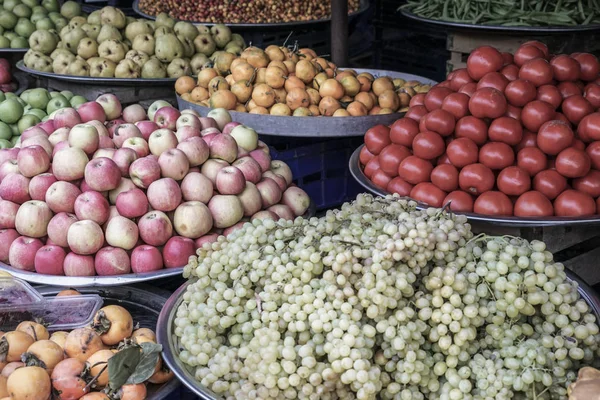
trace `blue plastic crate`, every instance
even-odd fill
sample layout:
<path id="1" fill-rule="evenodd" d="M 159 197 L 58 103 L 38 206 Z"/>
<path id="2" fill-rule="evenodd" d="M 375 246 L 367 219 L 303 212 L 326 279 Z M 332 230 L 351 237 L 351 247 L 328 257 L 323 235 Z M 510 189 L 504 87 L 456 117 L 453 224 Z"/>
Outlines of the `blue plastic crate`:
<path id="1" fill-rule="evenodd" d="M 271 136 L 262 135 L 260 139 L 270 146 L 272 158 L 286 162 L 289 166 L 293 174 L 295 183 L 301 188 L 306 191 L 316 205 L 317 210 L 321 210 L 336 207 L 347 201 L 354 199 L 356 195 L 364 191 L 360 185 L 353 178 L 348 168 L 349 159 L 354 150 L 363 143 L 363 137 L 325 138 L 302 138 Z"/>

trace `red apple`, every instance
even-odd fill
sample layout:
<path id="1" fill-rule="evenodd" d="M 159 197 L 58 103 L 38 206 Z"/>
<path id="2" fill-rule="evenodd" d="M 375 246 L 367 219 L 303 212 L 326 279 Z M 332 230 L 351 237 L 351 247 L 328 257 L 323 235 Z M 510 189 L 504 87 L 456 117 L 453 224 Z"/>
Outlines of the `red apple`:
<path id="1" fill-rule="evenodd" d="M 34 266 L 37 273 L 49 275 L 64 275 L 63 267 L 66 254 L 65 250 L 59 246 L 55 245 L 45 245 L 36 252 L 34 260 Z"/>
<path id="2" fill-rule="evenodd" d="M 15 220 L 15 228 L 21 235 L 36 238 L 41 238 L 47 235 L 47 228 L 49 223 L 53 216 L 53 214 L 49 207 L 45 202 L 37 200 L 32 200 L 22 204 L 19 208 Z"/>
<path id="3" fill-rule="evenodd" d="M 102 157 L 101 158 L 93 159 L 89 162 L 85 168 L 85 180 L 89 187 L 97 191 L 109 191 L 118 187 L 121 180 L 121 172 L 117 164 L 112 159 Z"/>
<path id="4" fill-rule="evenodd" d="M 190 172 L 185 177 L 181 183 L 182 198 L 186 201 L 199 201 L 205 204 L 207 204 L 213 194 L 213 183 L 205 176 L 198 172 Z"/>
<path id="5" fill-rule="evenodd" d="M 182 198 L 181 190 L 176 181 L 171 178 L 162 178 L 150 184 L 147 190 L 147 196 L 150 204 L 154 210 L 166 212 L 175 210 L 181 202 Z"/>
<path id="6" fill-rule="evenodd" d="M 240 125 L 235 127 L 231 130 L 231 135 L 236 141 L 238 146 L 250 152 L 256 149 L 258 145 L 258 135 L 255 130 L 251 128 L 244 125 Z"/>
<path id="7" fill-rule="evenodd" d="M 42 122 L 37 125 L 39 127 L 43 129 L 48 134 L 52 133 L 56 128 L 55 128 L 54 124 L 54 120 L 50 119 L 47 120 Z"/>
<path id="8" fill-rule="evenodd" d="M 86 191 L 79 195 L 75 201 L 74 206 L 74 210 L 76 215 L 79 220 L 91 220 L 102 226 L 108 220 L 110 206 L 107 199 L 100 193 L 96 191 Z"/>
<path id="9" fill-rule="evenodd" d="M 29 192 L 29 184 L 30 180 L 19 173 L 10 173 L 5 176 L 0 184 L 0 198 L 19 204 L 22 204 L 27 201 L 31 200 Z"/>
<path id="10" fill-rule="evenodd" d="M 48 224 L 47 230 L 49 239 L 55 244 L 62 247 L 68 247 L 67 234 L 69 227 L 74 223 L 78 221 L 77 217 L 73 214 L 68 213 L 64 212 L 61 212 L 54 215 Z"/>
<path id="11" fill-rule="evenodd" d="M 144 273 L 156 271 L 163 268 L 163 259 L 160 250 L 154 246 L 146 245 L 140 245 L 134 249 L 131 255 L 131 268 L 134 273 Z"/>
<path id="12" fill-rule="evenodd" d="M 231 131 L 236 127 L 242 125 L 241 123 L 237 122 L 230 122 L 226 124 L 223 129 L 223 133 L 227 134 L 231 134 Z"/>
<path id="13" fill-rule="evenodd" d="M 201 165 L 201 173 L 207 177 L 215 186 L 216 183 L 216 177 L 219 171 L 223 168 L 229 166 L 229 165 L 226 161 L 217 159 L 210 159 Z"/>
<path id="14" fill-rule="evenodd" d="M 291 186 L 283 192 L 282 199 L 282 203 L 288 206 L 296 216 L 301 216 L 305 214 L 309 207 L 310 203 L 310 199 L 307 193 L 303 190 L 295 186 Z"/>
<path id="15" fill-rule="evenodd" d="M 20 174 L 17 161 L 15 158 L 14 160 L 10 159 L 3 162 L 0 166 L 0 184 L 4 178 L 8 175 L 12 173 Z"/>
<path id="16" fill-rule="evenodd" d="M 126 123 L 116 126 L 114 130 L 112 140 L 117 148 L 121 148 L 123 144 L 127 139 L 136 137 L 141 138 L 143 137 L 141 132 L 136 125 L 129 123 Z"/>
<path id="17" fill-rule="evenodd" d="M 263 178 L 269 178 L 276 182 L 282 192 L 286 190 L 288 185 L 284 177 L 280 175 L 273 172 L 273 171 L 270 170 L 263 173 Z"/>
<path id="18" fill-rule="evenodd" d="M 161 170 L 157 159 L 150 157 L 145 157 L 136 160 L 132 163 L 129 169 L 129 175 L 136 186 L 143 188 L 147 188 L 161 177 Z"/>
<path id="19" fill-rule="evenodd" d="M 123 144 L 122 148 L 130 148 L 136 152 L 138 158 L 144 157 L 150 154 L 148 143 L 142 138 L 134 137 L 136 138 L 128 138 Z"/>
<path id="20" fill-rule="evenodd" d="M 32 177 L 29 184 L 29 191 L 30 195 L 33 200 L 38 200 L 45 201 L 45 197 L 48 190 L 51 185 L 57 181 L 54 175 L 50 173 L 45 173 Z"/>
<path id="21" fill-rule="evenodd" d="M 138 104 L 133 104 L 124 108 L 122 114 L 123 119 L 128 123 L 136 123 L 143 120 L 147 118 L 146 112 L 142 106 Z"/>
<path id="22" fill-rule="evenodd" d="M 49 140 L 49 135 L 43 129 L 36 126 L 35 126 L 28 128 L 22 132 L 21 137 L 21 141 L 23 141 L 35 136 L 40 136 L 47 137 Z"/>
<path id="23" fill-rule="evenodd" d="M 99 145 L 99 135 L 96 129 L 93 125 L 89 124 L 78 124 L 71 128 L 68 138 L 69 146 L 72 148 L 79 148 L 83 150 L 86 154 L 91 155 L 98 149 Z"/>
<path id="24" fill-rule="evenodd" d="M 15 220 L 20 206 L 16 203 L 6 200 L 1 199 L 0 202 L 0 229 L 15 229 Z"/>
<path id="25" fill-rule="evenodd" d="M 200 120 L 197 116 L 187 113 L 180 115 L 176 122 L 176 130 L 179 131 L 183 127 L 191 127 L 196 129 L 199 133 L 202 128 L 202 124 Z"/>
<path id="26" fill-rule="evenodd" d="M 202 129 L 213 128 L 219 129 L 217 123 L 215 119 L 211 117 L 201 117 L 200 115 L 199 119 L 200 123 L 201 121 Z M 185 110 L 181 112 L 183 113 L 184 111 L 188 111 L 186 110 Z"/>
<path id="27" fill-rule="evenodd" d="M 296 216 L 294 214 L 291 209 L 291 208 L 286 205 L 282 204 L 276 204 L 266 209 L 276 214 L 279 218 L 280 219 L 290 220 L 294 220 Z"/>
<path id="28" fill-rule="evenodd" d="M 232 226 L 227 228 L 223 231 L 223 235 L 227 237 L 228 236 L 232 233 L 243 228 L 243 226 L 249 221 L 245 221 L 243 220 L 239 222 Z"/>
<path id="29" fill-rule="evenodd" d="M 74 108 L 64 108 L 57 110 L 54 114 L 53 118 L 54 122 L 54 126 L 57 130 L 59 128 L 66 127 L 71 128 L 78 124 L 82 123 L 80 116 Z"/>
<path id="30" fill-rule="evenodd" d="M 70 147 L 67 140 L 64 141 L 59 142 L 54 146 L 53 150 L 52 157 L 53 160 L 55 158 L 57 153 L 62 150 L 66 149 Z"/>
<path id="31" fill-rule="evenodd" d="M 19 170 L 22 175 L 29 178 L 44 173 L 49 170 L 50 162 L 50 158 L 44 149 L 38 145 L 32 145 L 34 146 L 23 147 L 19 153 L 17 159 Z"/>
<path id="32" fill-rule="evenodd" d="M 215 179 L 216 183 L 216 188 L 219 193 L 225 195 L 236 195 L 241 193 L 245 189 L 246 185 L 246 181 L 242 172 L 237 168 L 233 166 L 228 166 L 219 170 Z"/>
<path id="33" fill-rule="evenodd" d="M 91 102 L 83 103 L 77 108 L 77 112 L 78 112 L 81 118 L 82 122 L 86 122 L 90 121 L 95 120 L 99 121 L 103 123 L 106 121 L 106 116 L 105 112 L 103 108 L 98 102 L 93 101 Z"/>
<path id="34" fill-rule="evenodd" d="M 260 192 L 263 204 L 263 208 L 267 208 L 279 202 L 282 196 L 282 192 L 280 188 L 274 180 L 269 178 L 264 178 L 256 185 L 259 192 Z"/>
<path id="35" fill-rule="evenodd" d="M 110 139 L 112 137 L 104 123 L 98 120 L 91 120 L 86 123 L 93 126 L 96 128 L 96 129 L 100 138 L 105 137 Z M 100 139 L 100 143 L 102 144 L 102 139 Z M 114 147 L 114 143 L 112 146 Z"/>
<path id="36" fill-rule="evenodd" d="M 189 164 L 193 167 L 202 165 L 209 157 L 209 152 L 210 152 L 208 144 L 200 137 L 191 137 L 182 141 L 177 145 L 177 149 L 183 151 L 187 157 Z"/>
<path id="37" fill-rule="evenodd" d="M 166 268 L 177 268 L 186 266 L 190 257 L 195 256 L 195 251 L 196 247 L 194 241 L 188 238 L 179 236 L 174 236 L 169 239 L 163 248 L 162 252 L 163 256 L 164 264 Z"/>
<path id="38" fill-rule="evenodd" d="M 20 148 L 6 148 L 4 149 L 0 149 L 0 165 L 6 161 L 9 160 L 17 160 L 18 153 L 20 152 Z"/>
<path id="39" fill-rule="evenodd" d="M 163 246 L 173 234 L 173 229 L 171 221 L 166 214 L 160 211 L 150 211 L 138 220 L 139 233 L 142 240 L 147 244 L 154 246 Z"/>
<path id="40" fill-rule="evenodd" d="M 66 255 L 63 266 L 63 271 L 66 276 L 95 276 L 94 258 L 93 256 L 85 255 L 81 255 L 71 252 Z"/>
<path id="41" fill-rule="evenodd" d="M 176 149 L 168 149 L 160 154 L 158 161 L 161 171 L 161 175 L 165 178 L 171 178 L 177 181 L 183 179 L 188 172 L 189 168 L 189 163 L 186 155 L 183 151 Z"/>
<path id="42" fill-rule="evenodd" d="M 232 121 L 230 113 L 225 109 L 223 108 L 215 108 L 217 109 L 212 109 L 207 115 L 207 117 L 213 118 L 216 122 L 219 129 L 222 130 L 226 124 Z"/>
<path id="43" fill-rule="evenodd" d="M 101 227 L 96 223 L 90 220 L 76 221 L 69 228 L 67 234 L 67 241 L 70 249 L 74 252 L 81 255 L 91 255 L 97 252 L 104 245 L 104 234 Z"/>
<path id="44" fill-rule="evenodd" d="M 130 259 L 126 251 L 120 248 L 117 248 L 108 246 L 99 250 L 95 257 L 95 270 L 98 276 L 107 276 L 127 274 L 131 272 Z"/>
<path id="45" fill-rule="evenodd" d="M 122 111 L 122 107 L 117 97 L 113 94 L 108 93 L 100 96 L 95 100 L 103 107 L 105 113 L 108 120 L 113 120 L 117 118 L 121 115 Z"/>
<path id="46" fill-rule="evenodd" d="M 215 195 L 210 199 L 208 206 L 213 218 L 215 228 L 226 228 L 234 225 L 242 219 L 244 212 L 242 204 L 240 200 L 237 196 L 229 195 Z"/>
<path id="47" fill-rule="evenodd" d="M 136 187 L 132 180 L 127 178 L 121 178 L 121 180 L 118 187 L 108 192 L 109 201 L 112 205 L 116 205 L 116 200 L 119 194 L 126 191 L 134 189 Z"/>
<path id="48" fill-rule="evenodd" d="M 216 242 L 218 238 L 220 235 L 216 233 L 209 233 L 195 240 L 196 249 L 197 248 L 201 248 L 206 244 L 210 244 Z"/>
<path id="49" fill-rule="evenodd" d="M 200 137 L 200 131 L 198 128 L 190 126 L 180 126 L 182 127 L 178 127 L 177 131 L 175 133 L 179 143 L 180 143 L 189 138 L 194 137 Z"/>
<path id="50" fill-rule="evenodd" d="M 261 210 L 255 214 L 251 217 L 251 221 L 254 221 L 255 219 L 262 220 L 267 219 L 271 219 L 275 221 L 279 220 L 279 217 L 274 212 L 265 210 Z"/>
<path id="51" fill-rule="evenodd" d="M 9 262 L 9 251 L 12 244 L 16 239 L 20 237 L 19 233 L 14 229 L 0 229 L 0 262 L 7 263 Z"/>
<path id="52" fill-rule="evenodd" d="M 20 236 L 11 243 L 9 250 L 9 264 L 14 268 L 27 271 L 35 271 L 35 256 L 38 250 L 44 245 L 40 239 L 36 238 L 31 238 L 23 236 Z"/>
<path id="53" fill-rule="evenodd" d="M 151 154 L 158 156 L 160 156 L 163 152 L 177 147 L 178 143 L 177 137 L 174 132 L 168 129 L 158 129 L 151 134 L 148 140 L 148 143 Z"/>
<path id="54" fill-rule="evenodd" d="M 106 127 L 108 134 L 109 137 L 113 138 L 115 130 L 121 125 L 122 125 L 126 123 L 123 119 L 119 118 L 116 119 L 112 120 L 111 120 L 106 123 Z"/>
<path id="55" fill-rule="evenodd" d="M 53 153 L 53 146 L 50 142 L 48 138 L 49 137 L 39 136 L 35 136 L 28 139 L 21 141 L 21 148 L 29 146 L 38 145 L 43 147 L 48 155 L 51 156 Z"/>
<path id="56" fill-rule="evenodd" d="M 266 153 L 261 149 L 257 149 L 250 152 L 250 156 L 258 162 L 258 163 L 261 167 L 263 173 L 269 170 L 270 168 L 271 163 L 271 159 L 270 155 Z"/>
<path id="57" fill-rule="evenodd" d="M 179 205 L 175 211 L 173 221 L 174 228 L 179 235 L 189 238 L 194 239 L 198 238 L 209 232 L 213 224 L 211 213 L 208 208 L 204 203 L 197 201 L 189 201 Z"/>
<path id="58" fill-rule="evenodd" d="M 262 179 L 262 171 L 261 167 L 257 161 L 253 157 L 245 156 L 235 161 L 232 165 L 239 169 L 243 174 L 246 180 L 256 184 Z"/>
<path id="59" fill-rule="evenodd" d="M 167 106 L 159 109 L 154 115 L 153 121 L 157 124 L 160 129 L 165 128 L 171 130 L 175 130 L 177 126 L 177 121 L 181 114 L 176 108 Z"/>
<path id="60" fill-rule="evenodd" d="M 262 198 L 258 190 L 255 185 L 251 182 L 245 182 L 245 189 L 238 196 L 242 205 L 244 213 L 244 216 L 249 217 L 253 215 L 262 209 Z"/>
<path id="61" fill-rule="evenodd" d="M 103 157 L 113 159 L 114 155 L 117 150 L 113 148 L 100 148 L 93 154 L 92 159 Z"/>
<path id="62" fill-rule="evenodd" d="M 201 137 L 202 137 L 221 134 L 221 132 L 218 128 L 214 127 L 207 127 L 209 128 L 202 129 L 201 132 Z"/>
<path id="63" fill-rule="evenodd" d="M 136 122 L 135 124 L 138 128 L 142 134 L 142 137 L 147 141 L 148 141 L 151 134 L 155 131 L 159 129 L 157 125 L 152 121 L 147 120 L 143 120 L 143 121 Z"/>
<path id="64" fill-rule="evenodd" d="M 237 157 L 237 144 L 235 140 L 231 135 L 223 134 L 217 134 L 211 141 L 209 144 L 210 154 L 211 158 L 221 159 L 231 163 L 235 161 Z"/>
<path id="65" fill-rule="evenodd" d="M 130 148 L 120 148 L 116 150 L 112 158 L 118 167 L 122 177 L 126 177 L 130 176 L 129 170 L 133 162 L 138 159 L 138 154 L 134 149 Z"/>
<path id="66" fill-rule="evenodd" d="M 53 159 L 52 168 L 53 173 L 58 180 L 65 181 L 72 181 L 83 178 L 86 166 L 89 161 L 88 157 L 82 149 L 69 147 L 58 152 Z"/>
<path id="67" fill-rule="evenodd" d="M 58 129 L 53 132 L 48 136 L 46 135 L 50 143 L 54 146 L 61 142 L 66 141 L 68 142 L 69 132 L 70 132 L 70 128 L 64 127 L 59 129 Z"/>
<path id="68" fill-rule="evenodd" d="M 116 202 L 116 206 L 119 214 L 127 218 L 137 218 L 142 216 L 147 213 L 149 204 L 146 195 L 142 190 L 136 188 L 125 192 L 121 192 L 117 197 Z"/>

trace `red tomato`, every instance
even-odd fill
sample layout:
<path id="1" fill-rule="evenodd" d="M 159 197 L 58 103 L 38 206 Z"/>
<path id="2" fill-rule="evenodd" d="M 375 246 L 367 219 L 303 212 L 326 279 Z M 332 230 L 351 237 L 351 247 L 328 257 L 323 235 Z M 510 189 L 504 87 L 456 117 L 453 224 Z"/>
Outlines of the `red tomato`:
<path id="1" fill-rule="evenodd" d="M 527 45 L 523 44 L 515 51 L 514 56 L 514 63 L 520 67 L 529 61 L 538 58 L 544 58 L 544 54 L 538 47 L 531 45 Z"/>
<path id="2" fill-rule="evenodd" d="M 563 99 L 560 92 L 556 86 L 550 85 L 542 85 L 537 90 L 537 100 L 544 101 L 554 106 L 555 110 L 560 106 Z"/>
<path id="3" fill-rule="evenodd" d="M 554 204 L 555 215 L 563 217 L 574 217 L 589 216 L 596 213 L 596 203 L 590 195 L 574 190 L 566 190 L 555 199 Z"/>
<path id="4" fill-rule="evenodd" d="M 513 64 L 514 60 L 514 58 L 512 54 L 508 52 L 502 52 L 501 54 L 503 58 L 504 64 L 505 66 L 511 64 Z"/>
<path id="5" fill-rule="evenodd" d="M 457 190 L 448 194 L 443 201 L 444 206 L 449 203 L 449 207 L 451 211 L 458 212 L 473 212 L 473 197 L 469 194 L 461 190 Z"/>
<path id="6" fill-rule="evenodd" d="M 507 102 L 502 92 L 495 89 L 487 87 L 487 88 L 478 89 L 471 97 L 469 103 L 469 110 L 472 115 L 479 118 L 497 118 L 505 114 L 507 106 Z"/>
<path id="7" fill-rule="evenodd" d="M 494 187 L 495 178 L 491 169 L 482 164 L 477 163 L 466 166 L 459 172 L 459 185 L 461 189 L 471 194 L 477 195 L 490 190 Z"/>
<path id="8" fill-rule="evenodd" d="M 594 112 L 594 108 L 583 96 L 579 95 L 574 95 L 564 99 L 561 108 L 563 113 L 569 120 L 571 122 L 576 125 L 586 116 Z"/>
<path id="9" fill-rule="evenodd" d="M 514 207 L 514 215 L 520 217 L 537 217 L 554 216 L 554 209 L 552 204 L 548 198 L 538 191 L 529 191 L 522 194 L 516 201 Z"/>
<path id="10" fill-rule="evenodd" d="M 407 147 L 411 146 L 414 138 L 419 132 L 419 123 L 413 119 L 407 117 L 396 120 L 390 127 L 390 138 L 392 143 L 399 144 Z"/>
<path id="11" fill-rule="evenodd" d="M 370 152 L 369 151 L 366 146 L 363 146 L 359 154 L 359 156 L 360 164 L 364 166 L 375 156 Z"/>
<path id="12" fill-rule="evenodd" d="M 531 179 L 529 173 L 521 167 L 515 166 L 509 166 L 500 172 L 497 178 L 497 185 L 498 189 L 507 195 L 512 196 L 518 196 L 527 191 L 531 188 Z"/>
<path id="13" fill-rule="evenodd" d="M 426 126 L 426 121 L 428 117 L 429 113 L 428 113 L 421 118 L 419 122 L 419 132 L 426 131 L 428 130 Z"/>
<path id="14" fill-rule="evenodd" d="M 480 148 L 479 153 L 479 162 L 491 169 L 500 170 L 514 164 L 515 159 L 514 150 L 509 145 L 499 142 L 489 142 Z"/>
<path id="15" fill-rule="evenodd" d="M 585 151 L 577 149 L 573 147 L 569 147 L 559 153 L 556 158 L 555 165 L 556 170 L 562 175 L 568 178 L 577 178 L 585 176 L 591 170 L 591 160 L 589 156 Z"/>
<path id="16" fill-rule="evenodd" d="M 504 64 L 504 60 L 500 52 L 491 46 L 483 46 L 472 51 L 467 60 L 467 69 L 469 74 L 472 79 L 477 80 L 481 79 L 485 75 L 490 72 L 494 72 L 500 70 Z"/>
<path id="17" fill-rule="evenodd" d="M 527 172 L 530 176 L 534 176 L 541 171 L 547 168 L 548 161 L 546 156 L 539 148 L 535 147 L 525 147 L 518 152 L 517 157 L 517 166 L 521 168 Z"/>
<path id="18" fill-rule="evenodd" d="M 584 96 L 590 103 L 596 109 L 600 107 L 600 85 L 599 85 L 595 83 L 590 83 L 585 87 L 584 92 Z"/>
<path id="19" fill-rule="evenodd" d="M 458 189 L 458 170 L 453 165 L 449 164 L 440 164 L 433 169 L 431 173 L 431 182 L 436 186 L 442 190 L 448 192 Z"/>
<path id="20" fill-rule="evenodd" d="M 478 154 L 479 150 L 476 143 L 472 140 L 466 137 L 460 137 L 452 141 L 447 145 L 446 152 L 448 158 L 453 165 L 459 168 L 461 168 L 467 165 L 475 163 L 478 161 Z"/>
<path id="21" fill-rule="evenodd" d="M 520 122 L 521 118 L 522 108 L 513 106 L 509 104 L 507 107 L 507 111 L 504 116 L 507 117 L 515 119 Z"/>
<path id="22" fill-rule="evenodd" d="M 535 46 L 543 52 L 543 58 L 548 59 L 549 55 L 549 51 L 547 46 L 543 43 L 539 41 L 535 40 L 530 41 L 526 42 L 521 46 L 531 45 Z"/>
<path id="23" fill-rule="evenodd" d="M 503 92 L 507 85 L 508 85 L 509 81 L 505 76 L 498 72 L 489 72 L 478 81 L 477 86 L 478 90 L 482 88 L 489 87 L 493 88 L 499 91 Z"/>
<path id="24" fill-rule="evenodd" d="M 442 109 L 448 112 L 453 115 L 455 119 L 459 119 L 465 116 L 469 113 L 468 108 L 469 98 L 470 97 L 463 93 L 452 93 L 445 98 L 442 104 Z"/>
<path id="25" fill-rule="evenodd" d="M 464 85 L 460 88 L 458 92 L 461 93 L 463 93 L 469 96 L 470 97 L 475 93 L 476 89 L 476 83 L 472 82 L 471 82 Z"/>
<path id="26" fill-rule="evenodd" d="M 488 127 L 486 123 L 481 119 L 471 116 L 465 116 L 456 122 L 455 133 L 455 137 L 464 137 L 469 138 L 479 145 L 483 145 L 487 141 L 488 135 Z"/>
<path id="27" fill-rule="evenodd" d="M 562 121 L 553 120 L 545 123 L 540 127 L 537 137 L 537 145 L 543 152 L 549 155 L 556 155 L 573 143 L 574 136 L 573 132 L 569 124 Z"/>
<path id="28" fill-rule="evenodd" d="M 369 160 L 365 166 L 364 171 L 365 177 L 366 175 L 370 180 L 373 175 L 375 171 L 380 169 L 380 166 L 378 156 L 376 156 Z"/>
<path id="29" fill-rule="evenodd" d="M 412 97 L 409 103 L 409 107 L 411 107 L 419 105 L 424 105 L 425 94 L 423 93 L 418 93 Z"/>
<path id="30" fill-rule="evenodd" d="M 581 139 L 587 141 L 591 141 L 600 140 L 600 112 L 594 112 L 584 117 L 579 123 L 577 132 Z"/>
<path id="31" fill-rule="evenodd" d="M 566 123 L 570 126 L 571 126 L 571 122 L 564 116 L 565 115 L 559 112 L 556 112 L 554 116 L 554 120 L 556 120 L 561 121 Z"/>
<path id="32" fill-rule="evenodd" d="M 439 157 L 436 163 L 436 165 L 447 164 L 451 164 L 451 163 L 446 153 L 443 154 L 443 155 Z"/>
<path id="33" fill-rule="evenodd" d="M 518 79 L 508 83 L 505 89 L 504 93 L 509 103 L 514 106 L 521 107 L 532 101 L 536 98 L 536 87 L 530 82 L 522 79 Z"/>
<path id="34" fill-rule="evenodd" d="M 436 86 L 440 88 L 450 88 L 451 83 L 450 80 L 446 80 L 437 84 Z"/>
<path id="35" fill-rule="evenodd" d="M 587 53 L 579 53 L 571 55 L 580 65 L 580 79 L 584 81 L 593 81 L 597 79 L 600 72 L 600 64 L 595 56 L 591 54 Z"/>
<path id="36" fill-rule="evenodd" d="M 380 152 L 379 157 L 380 168 L 388 175 L 391 177 L 397 176 L 398 172 L 398 168 L 401 161 L 405 158 L 411 155 L 410 150 L 406 147 L 401 145 L 395 144 L 391 144 L 387 146 Z"/>
<path id="37" fill-rule="evenodd" d="M 503 67 L 500 71 L 500 72 L 509 82 L 518 79 L 518 77 L 519 67 L 514 64 L 508 64 Z"/>
<path id="38" fill-rule="evenodd" d="M 437 133 L 429 131 L 424 131 L 416 135 L 413 141 L 412 147 L 413 153 L 416 156 L 427 160 L 431 160 L 435 159 L 443 154 L 445 149 L 445 143 L 442 137 Z"/>
<path id="39" fill-rule="evenodd" d="M 553 75 L 552 68 L 548 62 L 544 59 L 540 58 L 536 58 L 529 61 L 522 65 L 519 72 L 519 78 L 524 79 L 529 81 L 537 87 L 551 83 L 553 79 Z"/>
<path id="40" fill-rule="evenodd" d="M 402 196 L 409 196 L 412 189 L 413 185 L 407 182 L 399 177 L 394 177 L 388 184 L 386 190 L 391 193 L 396 193 Z"/>
<path id="41" fill-rule="evenodd" d="M 412 184 L 416 184 L 429 181 L 431 172 L 433 170 L 433 166 L 430 161 L 428 161 L 416 156 L 410 156 L 401 161 L 398 171 L 398 175 L 406 181 Z"/>
<path id="42" fill-rule="evenodd" d="M 527 130 L 523 130 L 523 137 L 520 143 L 516 146 L 515 147 L 515 151 L 519 151 L 523 149 L 523 148 L 532 147 L 537 147 L 537 135 Z"/>
<path id="43" fill-rule="evenodd" d="M 451 89 L 455 91 L 458 91 L 464 84 L 473 82 L 473 79 L 470 77 L 466 68 L 463 68 L 453 71 L 453 76 L 451 79 Z"/>
<path id="44" fill-rule="evenodd" d="M 534 100 L 524 106 L 521 115 L 521 120 L 524 127 L 533 132 L 538 132 L 539 129 L 544 123 L 553 119 L 555 114 L 554 107 L 550 104 L 543 101 Z"/>
<path id="45" fill-rule="evenodd" d="M 383 171 L 381 169 L 375 170 L 370 180 L 379 188 L 386 189 L 388 185 L 392 178 Z"/>
<path id="46" fill-rule="evenodd" d="M 367 148 L 372 154 L 377 155 L 381 152 L 381 150 L 391 143 L 390 136 L 390 130 L 387 126 L 380 124 L 368 129 L 365 135 L 365 144 Z"/>
<path id="47" fill-rule="evenodd" d="M 501 117 L 492 121 L 492 122 L 488 130 L 488 136 L 491 141 L 502 142 L 512 146 L 519 144 L 523 136 L 523 130 L 521 124 L 515 119 L 508 117 Z"/>
<path id="48" fill-rule="evenodd" d="M 600 170 L 600 141 L 596 141 L 589 144 L 586 149 L 586 152 L 590 158 L 591 159 L 592 167 Z"/>
<path id="49" fill-rule="evenodd" d="M 579 63 L 574 59 L 568 55 L 562 54 L 564 55 L 559 55 L 550 60 L 550 64 L 552 67 L 554 78 L 558 81 L 575 81 L 579 79 L 581 70 Z"/>
<path id="50" fill-rule="evenodd" d="M 446 197 L 446 193 L 431 183 L 427 182 L 423 182 L 414 186 L 410 193 L 410 197 L 417 201 L 421 202 L 434 207 L 442 207 L 444 198 Z"/>
<path id="51" fill-rule="evenodd" d="M 583 177 L 578 178 L 574 179 L 572 185 L 574 189 L 587 194 L 595 198 L 600 196 L 600 171 L 592 169 Z"/>
<path id="52" fill-rule="evenodd" d="M 571 82 L 560 82 L 557 86 L 562 98 L 564 99 L 573 95 L 581 95 L 581 92 L 582 93 L 580 89 L 575 83 Z"/>
<path id="53" fill-rule="evenodd" d="M 575 138 L 572 143 L 571 146 L 579 150 L 585 151 L 586 146 L 584 142 L 576 138 Z"/>
<path id="54" fill-rule="evenodd" d="M 455 123 L 455 117 L 449 112 L 442 109 L 437 109 L 427 114 L 425 121 L 425 127 L 429 130 L 437 133 L 443 136 L 447 136 L 451 135 L 454 131 Z"/>
<path id="55" fill-rule="evenodd" d="M 567 182 L 566 178 L 561 175 L 555 170 L 549 169 L 537 173 L 533 180 L 533 189 L 540 192 L 544 195 L 551 200 L 555 198 L 567 188 Z"/>
<path id="56" fill-rule="evenodd" d="M 511 201 L 504 193 L 497 191 L 488 191 L 483 193 L 475 200 L 474 207 L 474 212 L 480 214 L 486 215 L 509 216 L 513 215 L 513 205 Z"/>
<path id="57" fill-rule="evenodd" d="M 407 118 L 412 119 L 418 122 L 419 122 L 422 117 L 428 113 L 427 108 L 423 105 L 416 105 L 418 106 L 411 107 L 409 108 L 404 117 Z"/>
<path id="58" fill-rule="evenodd" d="M 454 92 L 449 88 L 436 86 L 432 87 L 426 95 L 424 100 L 424 104 L 428 111 L 430 112 L 436 109 L 441 108 L 443 100 L 444 100 L 446 96 Z"/>

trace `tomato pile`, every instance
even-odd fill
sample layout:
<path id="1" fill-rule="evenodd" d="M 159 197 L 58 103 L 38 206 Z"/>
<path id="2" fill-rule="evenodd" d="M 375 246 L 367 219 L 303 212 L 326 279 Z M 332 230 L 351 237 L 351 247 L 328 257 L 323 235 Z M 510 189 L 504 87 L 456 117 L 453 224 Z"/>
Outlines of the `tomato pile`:
<path id="1" fill-rule="evenodd" d="M 406 115 L 389 127 L 378 125 L 367 131 L 359 159 L 366 175 L 377 187 L 438 207 L 448 204 L 453 211 L 503 216 L 536 217 L 560 216 L 579 217 L 600 213 L 600 65 L 596 57 L 587 53 L 551 55 L 543 43 L 532 41 L 523 44 L 514 54 L 500 52 L 493 47 L 485 46 L 472 51 L 467 61 L 467 68 L 455 70 L 426 94 L 418 94 L 412 98 Z"/>

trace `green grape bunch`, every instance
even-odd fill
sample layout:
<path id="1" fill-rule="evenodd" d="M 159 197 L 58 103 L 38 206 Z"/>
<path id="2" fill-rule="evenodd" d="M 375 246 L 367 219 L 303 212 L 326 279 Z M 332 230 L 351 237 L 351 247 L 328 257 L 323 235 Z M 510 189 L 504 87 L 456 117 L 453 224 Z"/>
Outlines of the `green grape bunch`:
<path id="1" fill-rule="evenodd" d="M 416 210 L 416 203 L 393 196 L 379 197 L 364 194 L 321 217 L 289 221 L 255 220 L 233 233 L 199 249 L 183 272 L 190 281 L 176 314 L 173 330 L 179 344 L 178 357 L 193 373 L 197 382 L 225 399 L 346 399 L 416 400 L 567 399 L 567 389 L 581 366 L 596 365 L 600 359 L 598 322 L 587 304 L 578 294 L 576 283 L 568 280 L 563 265 L 555 262 L 543 243 L 512 237 L 474 236 L 465 216 L 455 215 L 443 209 Z"/>

